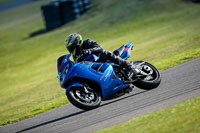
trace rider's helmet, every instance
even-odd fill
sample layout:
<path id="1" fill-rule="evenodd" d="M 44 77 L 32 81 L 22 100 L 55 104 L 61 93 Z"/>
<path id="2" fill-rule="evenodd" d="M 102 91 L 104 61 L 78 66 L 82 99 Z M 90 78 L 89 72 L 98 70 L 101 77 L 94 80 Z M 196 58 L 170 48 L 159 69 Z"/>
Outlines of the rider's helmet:
<path id="1" fill-rule="evenodd" d="M 67 37 L 67 38 L 65 42 L 65 45 L 69 52 L 73 54 L 74 55 L 76 51 L 77 47 L 79 47 L 83 44 L 83 40 L 81 35 L 77 33 L 73 33 L 71 34 Z"/>

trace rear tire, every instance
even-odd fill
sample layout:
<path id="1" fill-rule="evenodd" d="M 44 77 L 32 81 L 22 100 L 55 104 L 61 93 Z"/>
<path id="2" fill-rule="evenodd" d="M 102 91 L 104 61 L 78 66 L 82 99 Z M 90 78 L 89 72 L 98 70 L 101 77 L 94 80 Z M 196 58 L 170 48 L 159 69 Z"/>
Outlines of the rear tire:
<path id="1" fill-rule="evenodd" d="M 89 92 L 87 93 L 84 92 L 84 88 L 82 87 L 75 87 L 71 88 L 67 95 L 68 98 L 71 103 L 75 106 L 81 109 L 85 110 L 89 110 L 99 107 L 101 103 L 101 97 L 99 93 L 95 90 L 90 88 Z"/>
<path id="2" fill-rule="evenodd" d="M 151 68 L 153 71 L 154 72 L 150 75 L 152 79 L 148 80 L 145 79 L 148 79 L 144 76 L 139 76 L 138 75 L 137 80 L 132 84 L 139 88 L 146 90 L 150 90 L 155 88 L 159 86 L 161 81 L 161 77 L 159 72 L 154 66 L 147 62 L 143 62 L 145 63 L 142 65 L 140 69 L 143 69 L 143 67 L 147 67 L 146 66 Z M 134 65 L 136 63 L 137 64 L 141 63 L 144 61 L 137 61 L 135 62 L 134 61 Z"/>

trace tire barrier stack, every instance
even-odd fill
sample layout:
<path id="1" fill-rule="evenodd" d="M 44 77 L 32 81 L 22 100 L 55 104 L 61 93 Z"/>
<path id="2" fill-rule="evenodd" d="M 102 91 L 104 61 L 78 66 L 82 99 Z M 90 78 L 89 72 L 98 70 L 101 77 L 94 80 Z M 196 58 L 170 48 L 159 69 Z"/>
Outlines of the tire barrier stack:
<path id="1" fill-rule="evenodd" d="M 183 0 L 185 1 L 194 2 L 192 3 L 200 4 L 200 0 Z"/>
<path id="2" fill-rule="evenodd" d="M 190 0 L 195 3 L 200 3 L 200 0 Z"/>
<path id="3" fill-rule="evenodd" d="M 69 22 L 78 18 L 90 8 L 91 0 L 57 0 L 59 1 L 55 1 L 41 7 L 42 12 L 46 27 L 46 30 L 49 31 L 59 27 Z"/>

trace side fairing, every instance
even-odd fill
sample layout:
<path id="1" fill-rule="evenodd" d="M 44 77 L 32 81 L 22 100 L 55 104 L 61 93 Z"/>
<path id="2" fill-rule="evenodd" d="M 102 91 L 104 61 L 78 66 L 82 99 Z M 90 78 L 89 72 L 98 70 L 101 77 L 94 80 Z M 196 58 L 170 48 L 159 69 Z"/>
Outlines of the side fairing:
<path id="1" fill-rule="evenodd" d="M 124 84 L 123 83 L 123 82 L 117 78 L 113 70 L 112 66 L 106 63 L 97 63 L 86 65 L 82 63 L 77 63 L 79 64 L 74 65 L 72 69 L 68 73 L 63 80 L 63 84 L 64 83 L 68 80 L 74 77 L 78 77 L 87 79 L 91 81 L 92 81 L 97 84 L 101 87 L 101 91 L 102 93 L 103 99 L 106 99 L 117 91 L 117 87 Z M 68 93 L 67 91 L 66 93 Z"/>

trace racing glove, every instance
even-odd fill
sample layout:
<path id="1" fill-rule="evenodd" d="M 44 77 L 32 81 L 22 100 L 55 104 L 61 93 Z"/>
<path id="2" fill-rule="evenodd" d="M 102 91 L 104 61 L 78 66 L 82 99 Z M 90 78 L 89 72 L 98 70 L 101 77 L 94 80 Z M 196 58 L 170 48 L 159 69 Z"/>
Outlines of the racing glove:
<path id="1" fill-rule="evenodd" d="M 92 51 L 90 50 L 84 50 L 80 53 L 83 55 L 90 54 L 92 54 Z"/>

